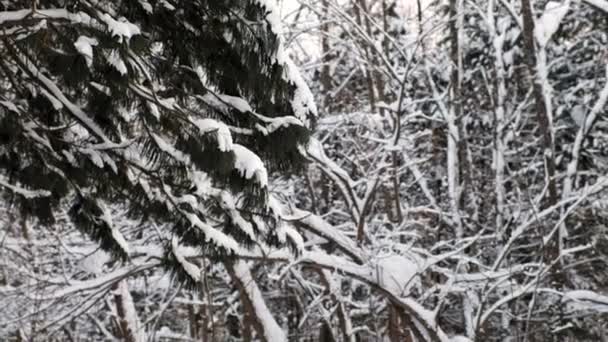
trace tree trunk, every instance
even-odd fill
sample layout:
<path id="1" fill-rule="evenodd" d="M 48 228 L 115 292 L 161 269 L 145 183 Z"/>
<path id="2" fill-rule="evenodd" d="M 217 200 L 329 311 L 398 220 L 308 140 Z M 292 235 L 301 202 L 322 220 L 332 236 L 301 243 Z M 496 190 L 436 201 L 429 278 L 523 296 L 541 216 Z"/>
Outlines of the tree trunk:
<path id="1" fill-rule="evenodd" d="M 389 340 L 392 342 L 412 342 L 412 338 L 406 326 L 409 322 L 405 319 L 405 315 L 403 311 L 394 305 L 390 305 L 388 308 L 389 312 L 388 322 L 388 326 L 387 328 Z"/>
<path id="2" fill-rule="evenodd" d="M 551 206 L 557 203 L 557 189 L 555 179 L 555 164 L 552 132 L 551 125 L 547 111 L 547 105 L 544 98 L 542 84 L 538 83 L 537 57 L 534 34 L 535 28 L 534 16 L 532 10 L 530 0 L 522 0 L 523 30 L 523 37 L 526 63 L 528 67 L 530 76 L 533 78 L 533 91 L 537 118 L 542 137 L 543 153 L 545 161 L 545 166 L 548 179 L 548 183 L 549 199 L 543 204 L 543 209 Z"/>
<path id="3" fill-rule="evenodd" d="M 320 18 L 322 23 L 321 28 L 321 46 L 322 66 L 320 78 L 322 88 L 323 102 L 322 112 L 331 112 L 331 97 L 328 95 L 331 88 L 331 79 L 329 63 L 330 62 L 329 49 L 330 49 L 328 40 L 329 26 L 327 23 L 329 10 L 328 0 L 322 0 L 321 4 L 324 11 L 325 17 Z"/>
<path id="4" fill-rule="evenodd" d="M 376 106 L 377 102 L 376 95 L 374 80 L 374 73 L 372 68 L 369 64 L 372 62 L 372 58 L 373 50 L 371 53 L 367 46 L 368 43 L 364 41 L 361 42 L 361 47 L 363 50 L 367 64 L 369 65 L 365 68 L 366 74 L 366 78 L 369 97 L 370 110 L 374 113 Z M 369 22 L 366 16 L 367 12 L 366 8 L 365 0 L 355 0 L 354 6 L 354 10 L 356 22 L 359 27 L 364 28 L 364 20 L 367 25 L 369 29 Z"/>
<path id="5" fill-rule="evenodd" d="M 142 342 L 145 340 L 143 336 L 134 303 L 129 291 L 127 281 L 124 279 L 113 285 L 114 302 L 116 310 L 118 323 L 121 337 L 124 342 Z"/>
<path id="6" fill-rule="evenodd" d="M 460 238 L 463 234 L 462 222 L 459 218 L 460 202 L 460 177 L 459 173 L 463 146 L 460 140 L 461 130 L 459 126 L 459 122 L 462 112 L 462 107 L 461 103 L 462 99 L 461 89 L 462 77 L 462 60 L 460 44 L 462 27 L 462 0 L 450 0 L 449 13 L 449 25 L 451 48 L 450 52 L 452 68 L 450 80 L 450 99 L 447 116 L 447 128 L 448 132 L 447 143 L 447 167 L 448 189 L 452 210 L 454 212 L 456 221 L 456 236 Z"/>
<path id="7" fill-rule="evenodd" d="M 230 275 L 232 281 L 237 287 L 239 291 L 244 313 L 244 327 L 252 326 L 255 330 L 259 339 L 266 342 L 276 342 L 287 341 L 286 335 L 271 314 L 257 285 L 246 262 L 240 260 L 232 262 L 230 261 L 224 262 L 226 269 Z M 247 335 L 247 328 L 244 328 L 244 335 Z"/>
<path id="8" fill-rule="evenodd" d="M 549 197 L 541 205 L 541 210 L 556 205 L 558 199 L 556 182 L 555 177 L 556 168 L 554 152 L 552 126 L 547 109 L 548 107 L 543 92 L 543 86 L 538 76 L 539 72 L 538 67 L 534 33 L 535 29 L 534 17 L 530 0 L 522 0 L 523 30 L 525 57 L 530 76 L 533 81 L 533 93 L 535 101 L 535 106 L 541 137 Z M 559 257 L 560 253 L 560 234 L 554 234 L 544 247 L 543 256 L 547 263 L 551 263 Z M 556 285 L 558 289 L 566 282 L 565 274 L 561 270 L 559 263 L 556 263 L 552 268 L 550 277 L 552 282 Z M 549 232 L 551 226 L 541 223 L 542 227 L 541 231 L 543 236 Z"/>

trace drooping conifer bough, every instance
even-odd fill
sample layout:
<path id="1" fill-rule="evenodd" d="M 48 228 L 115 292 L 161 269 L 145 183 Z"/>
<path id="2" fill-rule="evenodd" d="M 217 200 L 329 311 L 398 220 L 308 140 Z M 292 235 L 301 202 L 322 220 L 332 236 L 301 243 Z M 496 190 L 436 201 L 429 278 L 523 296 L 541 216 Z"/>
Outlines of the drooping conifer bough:
<path id="1" fill-rule="evenodd" d="M 106 0 L 64 0 L 44 1 L 34 7 L 31 1 L 9 1 L 0 15 L 0 193 L 20 207 L 22 213 L 38 219 L 42 227 L 52 225 L 59 210 L 66 210 L 78 227 L 116 257 L 129 258 L 129 240 L 113 225 L 112 208 L 122 208 L 141 222 L 160 223 L 168 237 L 167 255 L 188 274 L 186 262 L 177 249 L 182 245 L 193 246 L 212 256 L 228 255 L 257 243 L 282 244 L 276 213 L 268 203 L 268 174 L 273 171 L 288 171 L 302 164 L 301 147 L 307 143 L 308 133 L 316 115 L 316 109 L 310 92 L 283 49 L 278 15 L 269 0 L 189 1 L 165 0 L 114 1 Z"/>

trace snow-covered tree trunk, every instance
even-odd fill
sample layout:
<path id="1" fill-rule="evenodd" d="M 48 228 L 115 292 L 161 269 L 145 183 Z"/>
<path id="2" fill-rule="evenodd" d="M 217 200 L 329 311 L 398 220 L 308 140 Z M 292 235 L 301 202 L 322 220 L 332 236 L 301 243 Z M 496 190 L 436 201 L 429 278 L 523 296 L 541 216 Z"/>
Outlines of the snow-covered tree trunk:
<path id="1" fill-rule="evenodd" d="M 504 32 L 497 33 L 494 12 L 494 0 L 489 0 L 488 11 L 488 15 L 491 38 L 493 42 L 494 53 L 495 57 L 496 89 L 495 117 L 494 128 L 494 138 L 495 146 L 494 153 L 495 183 L 496 209 L 495 231 L 500 237 L 505 237 L 505 193 L 504 189 L 505 163 L 505 143 L 504 139 L 506 130 L 505 109 L 505 103 L 506 91 L 504 75 L 503 46 L 505 34 Z M 511 319 L 512 318 L 504 312 L 501 317 L 503 322 L 503 328 L 508 329 Z M 507 342 L 508 338 L 503 340 Z"/>
<path id="2" fill-rule="evenodd" d="M 494 140 L 495 146 L 494 151 L 495 185 L 496 209 L 496 230 L 499 234 L 503 234 L 504 216 L 505 195 L 504 186 L 505 158 L 505 143 L 504 139 L 506 127 L 505 114 L 505 100 L 506 96 L 505 73 L 505 66 L 503 58 L 503 50 L 505 35 L 504 29 L 499 32 L 496 32 L 501 29 L 496 27 L 495 0 L 489 0 L 487 12 L 487 24 L 492 42 L 495 62 L 496 86 L 496 98 L 494 106 L 495 119 L 494 126 Z"/>
<path id="3" fill-rule="evenodd" d="M 558 200 L 556 180 L 556 169 L 552 122 L 550 111 L 551 106 L 547 101 L 548 86 L 547 81 L 546 58 L 544 51 L 544 44 L 540 44 L 540 49 L 542 53 L 537 53 L 537 39 L 535 18 L 532 8 L 531 0 L 522 0 L 523 31 L 524 51 L 526 63 L 528 68 L 529 74 L 533 81 L 532 85 L 536 115 L 541 135 L 542 148 L 545 170 L 545 183 L 548 190 L 548 198 L 540 204 L 542 209 L 554 206 Z M 562 244 L 559 232 L 551 239 L 547 241 L 547 245 L 544 248 L 544 255 L 548 263 L 560 257 Z M 557 266 L 551 271 L 554 275 L 554 281 L 561 284 L 564 280 L 556 270 Z M 543 235 L 549 233 L 549 227 L 543 229 Z"/>
<path id="4" fill-rule="evenodd" d="M 114 284 L 112 291 L 114 301 L 114 305 L 120 336 L 125 342 L 145 342 L 145 334 L 141 325 L 135 306 L 134 302 L 129 290 L 127 280 L 124 279 Z"/>
<path id="5" fill-rule="evenodd" d="M 269 342 L 280 342 L 287 341 L 287 336 L 270 312 L 268 307 L 256 282 L 251 272 L 248 264 L 245 261 L 240 260 L 232 262 L 225 262 L 224 264 L 230 275 L 233 282 L 239 290 L 241 301 L 244 307 L 246 324 L 251 322 L 258 336 L 262 341 Z"/>
<path id="6" fill-rule="evenodd" d="M 460 219 L 460 194 L 461 190 L 460 177 L 460 161 L 461 137 L 461 130 L 459 127 L 459 122 L 462 112 L 462 95 L 461 90 L 462 84 L 463 70 L 461 45 L 463 22 L 463 0 L 450 0 L 449 7 L 449 25 L 451 69 L 450 84 L 450 97 L 446 120 L 447 126 L 447 174 L 448 190 L 452 211 L 456 218 L 456 236 L 462 238 L 464 234 L 461 220 Z"/>
<path id="7" fill-rule="evenodd" d="M 389 340 L 392 342 L 411 342 L 415 341 L 412 338 L 409 326 L 412 322 L 407 320 L 405 312 L 398 307 L 391 304 L 387 309 L 389 311 L 388 315 L 388 328 L 387 326 Z"/>
<path id="8" fill-rule="evenodd" d="M 548 84 L 546 84 L 546 60 L 540 58 L 537 49 L 535 30 L 536 25 L 532 8 L 531 0 L 522 0 L 523 31 L 524 51 L 526 63 L 528 68 L 529 74 L 533 81 L 532 84 L 536 114 L 541 134 L 544 161 L 545 165 L 546 183 L 549 195 L 548 199 L 543 206 L 545 208 L 554 205 L 557 201 L 557 189 L 555 177 L 556 169 L 553 142 L 552 124 L 550 110 L 550 103 L 547 103 L 547 99 L 546 95 Z M 542 46 L 540 50 L 545 49 Z"/>

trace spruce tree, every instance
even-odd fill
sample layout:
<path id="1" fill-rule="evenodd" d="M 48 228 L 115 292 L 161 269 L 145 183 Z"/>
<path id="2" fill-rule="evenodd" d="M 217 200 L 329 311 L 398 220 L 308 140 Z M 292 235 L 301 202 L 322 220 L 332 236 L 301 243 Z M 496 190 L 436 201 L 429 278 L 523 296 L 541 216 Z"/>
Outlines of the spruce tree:
<path id="1" fill-rule="evenodd" d="M 147 222 L 161 223 L 173 240 L 167 244 L 167 260 L 174 265 L 187 265 L 177 251 L 180 245 L 195 246 L 211 257 L 226 256 L 257 243 L 276 244 L 286 242 L 276 225 L 277 215 L 268 201 L 268 173 L 289 171 L 302 164 L 301 147 L 307 143 L 309 129 L 314 123 L 316 109 L 309 90 L 283 50 L 278 18 L 265 0 L 205 0 L 195 1 L 163 0 L 54 0 L 42 1 L 18 0 L 0 3 L 0 89 L 0 187 L 5 200 L 19 205 L 22 214 L 37 218 L 41 227 L 52 225 L 58 210 L 66 208 L 76 226 L 117 258 L 128 259 L 128 242 L 112 224 L 111 207 L 127 208 L 130 217 Z M 186 278 L 197 278 L 184 267 Z"/>

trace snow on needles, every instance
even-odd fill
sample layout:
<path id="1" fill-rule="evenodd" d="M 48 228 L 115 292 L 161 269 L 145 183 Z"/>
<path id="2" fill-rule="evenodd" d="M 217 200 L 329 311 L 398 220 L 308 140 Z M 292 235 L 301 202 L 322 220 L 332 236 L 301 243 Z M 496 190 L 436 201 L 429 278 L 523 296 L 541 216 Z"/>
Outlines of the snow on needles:
<path id="1" fill-rule="evenodd" d="M 200 269 L 194 264 L 188 261 L 182 253 L 179 247 L 178 238 L 174 236 L 172 239 L 171 244 L 172 248 L 172 252 L 175 257 L 177 261 L 188 275 L 190 277 L 196 282 L 200 281 Z"/>
<path id="2" fill-rule="evenodd" d="M 231 151 L 233 147 L 233 143 L 231 134 L 228 127 L 224 123 L 211 119 L 204 119 L 194 120 L 193 122 L 198 128 L 201 134 L 204 134 L 215 131 L 218 145 L 220 151 L 224 152 Z"/>
<path id="3" fill-rule="evenodd" d="M 276 35 L 279 42 L 275 56 L 276 62 L 284 68 L 283 79 L 287 82 L 295 86 L 295 91 L 291 103 L 295 116 L 303 122 L 306 126 L 310 125 L 309 116 L 317 117 L 317 108 L 312 93 L 300 73 L 298 69 L 285 51 L 282 35 L 282 25 L 277 4 L 275 0 L 256 0 L 259 4 L 267 10 L 266 19 L 271 31 Z"/>
<path id="4" fill-rule="evenodd" d="M 93 46 L 97 46 L 98 42 L 96 39 L 85 36 L 80 36 L 74 44 L 75 47 L 80 54 L 85 57 L 86 63 L 88 67 L 91 67 L 93 60 Z"/>
<path id="5" fill-rule="evenodd" d="M 243 113 L 250 112 L 252 111 L 252 109 L 248 102 L 240 97 L 233 96 L 222 94 L 216 94 L 215 96 L 219 97 L 222 102 L 224 102 L 234 108 Z"/>
<path id="6" fill-rule="evenodd" d="M 112 215 L 110 211 L 103 202 L 97 201 L 98 205 L 102 211 L 102 216 L 101 218 L 111 230 L 111 235 L 115 242 L 118 244 L 125 254 L 129 255 L 129 247 L 127 241 L 117 227 L 113 224 Z"/>
<path id="7" fill-rule="evenodd" d="M 47 197 L 51 195 L 51 192 L 46 190 L 30 190 L 11 184 L 0 176 L 0 187 L 6 188 L 15 193 L 17 193 L 27 198 Z"/>
<path id="8" fill-rule="evenodd" d="M 256 181 L 263 187 L 268 186 L 268 173 L 261 159 L 254 153 L 242 145 L 233 144 L 233 151 L 235 155 L 235 168 L 239 171 L 240 175 L 247 179 L 251 179 L 255 177 Z"/>
<path id="9" fill-rule="evenodd" d="M 266 8 L 267 12 L 266 16 L 266 20 L 269 25 L 271 30 L 275 35 L 280 36 L 282 35 L 282 24 L 278 9 L 277 8 L 277 4 L 276 0 L 257 0 L 257 3 L 262 7 Z"/>
<path id="10" fill-rule="evenodd" d="M 224 248 L 228 251 L 234 252 L 239 250 L 239 244 L 232 237 L 227 235 L 221 231 L 213 227 L 206 223 L 202 222 L 198 216 L 194 214 L 190 213 L 184 212 L 184 216 L 190 221 L 191 226 L 195 227 L 201 231 L 204 235 L 207 242 L 211 242 L 220 247 Z"/>
<path id="11" fill-rule="evenodd" d="M 118 38 L 118 42 L 122 43 L 126 39 L 127 43 L 131 37 L 141 34 L 141 32 L 138 26 L 129 22 L 129 21 L 124 18 L 119 18 L 119 20 L 116 20 L 106 13 L 105 13 L 99 17 L 106 25 L 112 36 Z"/>
<path id="12" fill-rule="evenodd" d="M 154 133 L 150 133 L 155 142 L 160 149 L 174 158 L 175 160 L 180 161 L 185 163 L 189 163 L 189 157 L 184 154 L 180 151 L 173 147 L 173 145 L 169 143 L 164 139 L 158 135 Z"/>
<path id="13" fill-rule="evenodd" d="M 35 12 L 30 9 L 25 9 L 13 11 L 4 11 L 0 12 L 0 24 L 8 24 L 25 19 L 26 17 L 30 17 L 34 19 L 64 19 L 77 24 L 82 23 L 93 26 L 95 23 L 88 14 L 83 12 L 73 13 L 63 9 L 53 8 L 55 9 L 37 9 Z"/>
<path id="14" fill-rule="evenodd" d="M 287 81 L 292 83 L 296 87 L 291 103 L 292 107 L 297 118 L 301 120 L 305 125 L 309 126 L 310 122 L 308 115 L 317 116 L 317 107 L 312 93 L 295 65 L 289 56 L 284 56 L 284 63 L 285 73 L 284 77 Z"/>
<path id="15" fill-rule="evenodd" d="M 122 59 L 118 50 L 113 50 L 109 52 L 104 54 L 105 57 L 107 62 L 111 65 L 122 75 L 126 75 L 128 70 L 127 69 L 126 65 Z"/>

